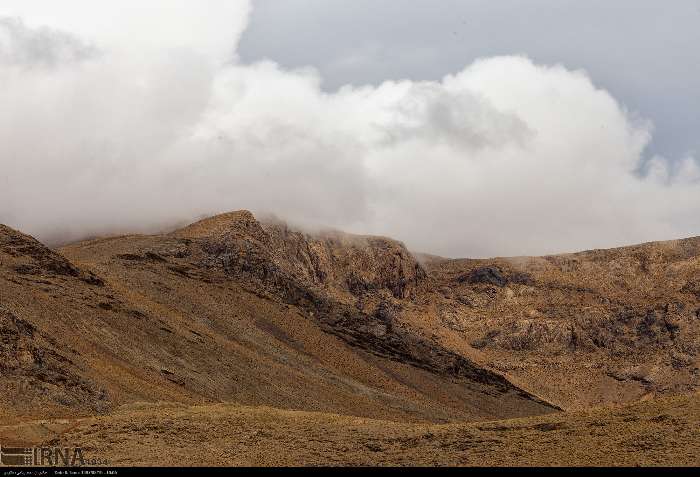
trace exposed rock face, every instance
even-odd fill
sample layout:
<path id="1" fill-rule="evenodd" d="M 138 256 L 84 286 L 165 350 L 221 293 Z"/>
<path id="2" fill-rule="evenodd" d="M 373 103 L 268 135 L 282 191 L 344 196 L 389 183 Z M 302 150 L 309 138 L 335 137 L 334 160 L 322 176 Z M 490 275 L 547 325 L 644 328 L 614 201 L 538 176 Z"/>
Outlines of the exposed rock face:
<path id="1" fill-rule="evenodd" d="M 468 274 L 461 276 L 458 280 L 461 282 L 467 282 L 472 284 L 481 283 L 490 284 L 501 287 L 504 287 L 508 281 L 499 268 L 491 266 L 480 267 L 473 270 Z"/>
<path id="2" fill-rule="evenodd" d="M 74 361 L 76 354 L 66 343 L 56 339 L 33 320 L 24 316 L 22 304 L 11 306 L 19 290 L 29 292 L 30 296 L 25 298 L 32 305 L 51 315 L 51 308 L 41 304 L 40 300 L 31 294 L 63 293 L 66 288 L 76 287 L 101 290 L 105 283 L 93 273 L 78 268 L 64 257 L 46 247 L 31 237 L 0 224 L 0 378 L 0 392 L 20 409 L 42 408 L 47 402 L 69 407 L 88 409 L 92 412 L 100 412 L 106 409 L 108 399 L 105 393 L 82 375 L 78 364 Z"/>
<path id="3" fill-rule="evenodd" d="M 389 290 L 395 298 L 408 298 L 415 295 L 416 288 L 425 275 L 424 271 L 402 243 L 385 238 L 354 236 L 337 232 L 326 232 L 314 236 L 291 230 L 284 224 L 266 224 L 266 229 L 270 235 L 277 259 L 280 263 L 284 263 L 301 276 L 305 277 L 318 284 L 326 285 L 346 290 L 355 295 L 383 289 Z"/>
<path id="4" fill-rule="evenodd" d="M 488 284 L 500 287 L 505 287 L 508 283 L 512 283 L 526 285 L 534 285 L 533 277 L 527 273 L 514 271 L 506 274 L 498 267 L 492 266 L 476 267 L 468 273 L 462 275 L 457 278 L 459 283 L 480 284 Z"/>
<path id="5" fill-rule="evenodd" d="M 0 306 L 0 368 L 5 376 L 7 373 L 16 372 L 21 369 L 31 367 L 35 362 L 36 352 L 32 345 L 32 337 L 34 339 L 35 329 L 31 324 L 19 319 L 7 310 Z"/>
<path id="6" fill-rule="evenodd" d="M 492 346 L 497 346 L 501 348 L 514 351 L 537 350 L 567 350 L 576 346 L 577 339 L 576 330 L 567 324 L 557 322 L 523 319 L 511 324 L 500 330 L 492 330 L 486 333 L 484 337 L 472 343 L 472 346 L 482 349 Z"/>
<path id="7" fill-rule="evenodd" d="M 672 349 L 678 346 L 697 354 L 700 347 L 691 340 L 685 340 L 680 334 L 683 318 L 669 311 L 669 306 L 656 309 L 643 309 L 623 308 L 608 316 L 594 317 L 582 315 L 576 316 L 570 321 L 546 319 L 523 319 L 510 323 L 503 328 L 489 331 L 484 337 L 474 342 L 473 346 L 483 349 L 490 346 L 519 351 L 526 350 L 543 352 L 577 351 L 592 352 L 601 350 L 619 356 L 633 356 L 643 349 L 648 351 L 654 349 Z"/>
<path id="8" fill-rule="evenodd" d="M 396 298 L 407 298 L 415 294 L 417 286 L 425 276 L 425 272 L 403 244 L 386 238 L 357 236 L 335 232 L 327 232 L 314 235 L 291 229 L 284 223 L 272 222 L 261 224 L 248 210 L 221 215 L 196 223 L 176 233 L 178 237 L 201 240 L 204 251 L 230 273 L 243 272 L 255 274 L 264 279 L 283 274 L 314 285 L 327 287 L 357 295 L 372 291 L 387 290 Z"/>
<path id="9" fill-rule="evenodd" d="M 41 275 L 45 274 L 79 278 L 84 281 L 93 285 L 102 285 L 101 280 L 94 275 L 80 270 L 63 257 L 48 248 L 33 238 L 0 224 L 0 253 L 4 255 L 7 262 L 12 262 L 12 266 L 15 272 L 21 275 Z"/>
<path id="10" fill-rule="evenodd" d="M 352 409 L 363 398 L 363 414 L 395 416 L 395 410 L 430 419 L 449 419 L 453 416 L 499 417 L 505 402 L 508 416 L 552 411 L 554 407 L 540 398 L 564 407 L 626 402 L 652 393 L 669 394 L 697 389 L 700 384 L 700 300 L 700 239 L 551 257 L 480 260 L 450 260 L 424 256 L 421 265 L 402 243 L 379 237 L 364 237 L 332 232 L 306 233 L 276 221 L 259 222 L 250 212 L 240 211 L 209 218 L 170 234 L 100 239 L 65 247 L 60 254 L 9 228 L 0 229 L 0 303 L 8 312 L 2 320 L 4 372 L 21 377 L 30 376 L 40 349 L 57 382 L 67 383 L 61 401 L 100 404 L 91 381 L 107 387 L 110 399 L 210 399 L 274 405 L 294 394 L 302 409 Z M 108 383 L 93 371 L 105 362 L 115 374 Z M 50 336 L 64 336 L 79 333 L 68 346 L 51 344 Z M 431 400 L 439 390 L 447 390 L 438 401 L 415 403 L 416 394 Z M 360 368 L 352 378 L 337 372 L 349 365 Z M 337 408 L 338 397 L 351 395 Z M 323 399 L 307 393 L 312 387 Z"/>
<path id="11" fill-rule="evenodd" d="M 649 244 L 610 250 L 598 250 L 558 256 L 481 260 L 433 260 L 429 269 L 430 293 L 424 300 L 434 304 L 440 325 L 451 332 L 450 339 L 459 336 L 499 369 L 517 377 L 543 396 L 564 396 L 571 405 L 584 406 L 636 399 L 651 393 L 686 392 L 700 387 L 700 298 L 696 285 L 700 280 L 700 238 Z M 633 379 L 636 374 L 625 371 L 636 366 L 655 370 L 653 380 Z M 583 382 L 587 391 L 581 392 Z"/>
<path id="12" fill-rule="evenodd" d="M 373 311 L 350 305 L 354 298 L 367 296 L 377 302 L 376 294 L 389 293 L 389 297 L 398 300 L 414 297 L 419 284 L 426 276 L 423 269 L 401 243 L 386 238 L 355 236 L 334 232 L 312 235 L 291 229 L 285 224 L 277 222 L 260 224 L 249 211 L 240 211 L 204 220 L 175 233 L 177 237 L 195 241 L 191 246 L 201 248 L 203 255 L 200 265 L 220 269 L 232 277 L 252 277 L 261 281 L 274 294 L 281 296 L 286 302 L 311 311 L 324 330 L 357 347 L 379 356 L 410 364 L 449 378 L 466 379 L 469 383 L 490 386 L 500 393 L 511 393 L 547 406 L 544 402 L 513 385 L 504 377 L 480 367 L 461 356 L 393 325 L 398 305 L 380 298 Z"/>
<path id="13" fill-rule="evenodd" d="M 60 351 L 55 340 L 36 329 L 31 323 L 19 318 L 0 304 L 0 376 L 2 376 L 2 387 L 7 396 L 18 401 L 18 407 L 30 409 L 34 406 L 41 406 L 42 401 L 48 399 L 66 406 L 81 406 L 90 408 L 95 412 L 102 412 L 106 407 L 106 395 L 81 376 L 74 362 L 65 353 Z"/>

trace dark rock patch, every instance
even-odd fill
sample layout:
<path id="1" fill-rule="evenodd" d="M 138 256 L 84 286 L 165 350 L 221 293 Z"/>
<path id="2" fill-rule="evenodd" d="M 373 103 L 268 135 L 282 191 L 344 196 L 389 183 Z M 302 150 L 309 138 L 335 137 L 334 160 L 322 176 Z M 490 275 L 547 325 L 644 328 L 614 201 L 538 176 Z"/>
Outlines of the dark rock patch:
<path id="1" fill-rule="evenodd" d="M 506 277 L 499 268 L 491 266 L 486 267 L 479 267 L 466 274 L 462 275 L 458 278 L 458 282 L 462 283 L 477 284 L 488 284 L 503 287 L 509 282 Z"/>

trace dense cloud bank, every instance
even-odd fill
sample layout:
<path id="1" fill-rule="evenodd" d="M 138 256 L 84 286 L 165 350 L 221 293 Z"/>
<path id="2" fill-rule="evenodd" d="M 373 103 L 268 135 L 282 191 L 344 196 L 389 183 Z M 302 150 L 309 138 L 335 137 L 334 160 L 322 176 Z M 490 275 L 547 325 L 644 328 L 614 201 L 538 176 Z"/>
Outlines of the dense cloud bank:
<path id="1" fill-rule="evenodd" d="M 251 8 L 247 1 L 211 1 L 205 11 L 192 2 L 127 2 L 112 7 L 85 1 L 45 2 L 26 0 L 2 2 L 0 19 L 0 221 L 51 242 L 108 233 L 157 231 L 209 214 L 243 208 L 276 215 L 306 226 L 327 225 L 357 232 L 389 235 L 403 240 L 413 249 L 451 256 L 538 254 L 700 234 L 700 169 L 691 157 L 673 164 L 658 157 L 639 169 L 653 130 L 649 122 L 633 116 L 582 72 L 533 63 L 523 56 L 484 58 L 437 82 L 388 81 L 376 87 L 345 87 L 331 94 L 320 90 L 321 78 L 313 68 L 288 71 L 269 61 L 241 64 L 234 53 Z"/>

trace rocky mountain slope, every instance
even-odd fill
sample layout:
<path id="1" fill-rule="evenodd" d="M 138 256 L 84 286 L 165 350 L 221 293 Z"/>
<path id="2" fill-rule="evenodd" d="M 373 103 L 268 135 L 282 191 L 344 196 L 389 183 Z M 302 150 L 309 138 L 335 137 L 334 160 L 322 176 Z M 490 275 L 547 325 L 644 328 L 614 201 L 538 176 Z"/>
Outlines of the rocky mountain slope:
<path id="1" fill-rule="evenodd" d="M 130 402 L 176 401 L 190 404 L 227 402 L 396 419 L 441 421 L 489 419 L 555 412 L 556 408 L 509 382 L 507 378 L 394 324 L 395 301 L 410 298 L 424 272 L 402 245 L 391 240 L 333 235 L 312 239 L 277 224 L 264 228 L 249 212 L 238 212 L 209 219 L 168 235 L 120 237 L 80 243 L 54 252 L 19 232 L 3 227 L 0 242 L 2 333 L 3 376 L 2 419 L 103 413 Z M 357 303 L 358 293 L 369 295 L 366 304 Z"/>
<path id="2" fill-rule="evenodd" d="M 82 419 L 103 414 L 108 421 L 126 409 L 165 401 L 181 409 L 217 409 L 216 404 L 271 408 L 281 420 L 288 411 L 313 412 L 334 422 L 344 416 L 407 423 L 477 422 L 519 418 L 554 420 L 530 416 L 574 416 L 593 406 L 614 406 L 652 399 L 665 406 L 667 396 L 686 396 L 684 402 L 694 410 L 700 381 L 700 238 L 557 256 L 455 260 L 410 253 L 402 243 L 387 238 L 355 236 L 335 231 L 304 233 L 276 220 L 260 221 L 246 210 L 212 217 L 164 235 L 113 237 L 86 241 L 52 250 L 18 231 L 0 225 L 0 427 L 21 430 L 28 420 L 54 418 Z M 152 419 L 166 418 L 155 410 Z"/>
<path id="3" fill-rule="evenodd" d="M 526 388 L 568 409 L 607 403 L 619 403 L 662 395 L 692 392 L 700 384 L 700 238 L 684 240 L 649 244 L 610 250 L 599 250 L 559 256 L 482 260 L 432 260 L 427 265 L 429 277 L 411 321 L 457 349 L 478 349 L 481 363 L 505 373 Z"/>

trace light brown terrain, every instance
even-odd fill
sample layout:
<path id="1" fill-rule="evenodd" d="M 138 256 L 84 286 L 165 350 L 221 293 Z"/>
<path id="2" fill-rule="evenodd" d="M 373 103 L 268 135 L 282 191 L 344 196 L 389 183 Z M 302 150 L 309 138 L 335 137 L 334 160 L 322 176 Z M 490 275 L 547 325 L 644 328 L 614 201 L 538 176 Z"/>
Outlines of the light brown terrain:
<path id="1" fill-rule="evenodd" d="M 386 238 L 353 236 L 333 231 L 306 234 L 275 220 L 261 222 L 243 211 L 213 217 L 165 235 L 116 237 L 86 241 L 53 250 L 9 227 L 0 228 L 0 443 L 77 445 L 115 464 L 209 465 L 398 464 L 439 465 L 596 464 L 697 464 L 700 309 L 700 238 L 549 257 L 481 260 L 451 260 L 411 254 L 401 243 Z"/>
<path id="2" fill-rule="evenodd" d="M 454 466 L 465 465 L 488 466 L 530 465 L 618 466 L 655 465 L 700 466 L 700 401 L 696 395 L 642 402 L 618 408 L 604 408 L 534 417 L 475 423 L 436 424 L 395 422 L 332 414 L 289 411 L 265 407 L 252 408 L 229 404 L 190 407 L 173 404 L 127 406 L 108 416 L 74 420 L 34 422 L 0 429 L 0 440 L 15 439 L 17 443 L 41 441 L 59 447 L 83 446 L 86 459 L 100 458 L 114 465 L 205 466 L 296 466 L 307 465 Z"/>

